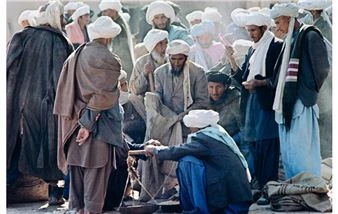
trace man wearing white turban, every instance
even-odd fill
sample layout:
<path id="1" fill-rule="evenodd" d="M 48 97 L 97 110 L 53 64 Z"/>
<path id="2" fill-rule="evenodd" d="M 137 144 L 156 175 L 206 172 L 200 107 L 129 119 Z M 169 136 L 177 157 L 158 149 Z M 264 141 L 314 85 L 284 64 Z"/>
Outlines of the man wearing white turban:
<path id="1" fill-rule="evenodd" d="M 65 28 L 67 36 L 67 38 L 71 41 L 74 46 L 74 50 L 75 49 L 80 45 L 85 42 L 88 42 L 89 40 L 87 29 L 87 25 L 89 24 L 90 20 L 90 9 L 88 5 L 84 5 L 84 6 L 77 8 L 70 18 L 72 18 L 72 22 L 66 25 Z"/>
<path id="2" fill-rule="evenodd" d="M 149 4 L 146 14 L 146 19 L 148 23 L 149 24 L 153 26 L 153 28 L 158 29 L 164 30 L 168 32 L 168 40 L 171 41 L 178 39 L 184 40 L 186 42 L 190 45 L 194 44 L 193 43 L 193 39 L 192 38 L 184 28 L 174 25 L 170 24 L 174 21 L 175 15 L 174 9 L 167 3 L 161 0 L 157 0 Z"/>
<path id="3" fill-rule="evenodd" d="M 228 47 L 228 58 L 230 62 L 235 79 L 242 84 L 241 101 L 241 110 L 244 116 L 244 131 L 243 133 L 244 141 L 248 142 L 250 151 L 254 156 L 254 168 L 252 173 L 258 181 L 258 187 L 260 191 L 267 182 L 272 180 L 276 181 L 278 179 L 279 149 L 278 126 L 274 119 L 274 113 L 272 106 L 275 90 L 272 84 L 275 82 L 276 73 L 274 70 L 274 66 L 281 51 L 282 47 L 282 41 L 276 38 L 273 33 L 268 30 L 271 23 L 271 18 L 260 10 L 254 10 L 242 14 L 245 21 L 245 25 L 254 43 L 248 52 L 243 64 L 240 68 L 236 63 L 233 53 L 232 47 Z M 260 205 L 265 205 L 269 203 L 267 197 L 262 190 L 262 196 L 256 203 Z"/>
<path id="4" fill-rule="evenodd" d="M 134 52 L 132 38 L 128 23 L 123 19 L 122 14 L 122 10 L 121 12 L 122 6 L 120 0 L 101 0 L 100 5 L 99 3 L 99 8 L 102 13 L 102 15 L 111 17 L 114 22 L 121 26 L 121 33 L 114 38 L 113 41 L 112 52 L 117 54 L 121 60 L 123 70 L 127 71 L 128 77 L 130 77 L 135 63 Z"/>
<path id="5" fill-rule="evenodd" d="M 298 6 L 293 3 L 275 4 L 271 11 L 271 16 L 275 21 L 276 25 L 276 29 L 282 32 L 286 35 L 285 42 L 285 47 L 279 70 L 279 78 L 273 108 L 276 113 L 276 120 L 279 125 L 279 133 L 281 149 L 281 156 L 285 173 L 287 179 L 293 177 L 301 172 L 305 172 L 310 173 L 314 176 L 321 176 L 321 164 L 320 143 L 318 121 L 319 110 L 317 103 L 318 93 L 330 69 L 327 52 L 323 37 L 318 29 L 312 26 L 304 25 L 297 20 L 298 12 Z"/>
<path id="6" fill-rule="evenodd" d="M 28 26 L 36 26 L 36 18 L 38 14 L 38 11 L 36 10 L 23 10 L 19 16 L 18 20 L 18 24 L 23 28 L 27 27 Z"/>
<path id="7" fill-rule="evenodd" d="M 215 26 L 215 36 L 218 36 L 219 34 L 223 35 L 225 32 L 225 28 L 224 24 L 222 20 L 222 16 L 220 13 L 217 8 L 213 7 L 206 7 L 204 10 L 202 17 L 202 22 L 206 21 L 213 22 Z"/>
<path id="8" fill-rule="evenodd" d="M 70 56 L 65 63 L 61 72 L 56 92 L 56 96 L 54 108 L 54 114 L 58 115 L 59 122 L 58 155 L 58 166 L 65 174 L 69 169 L 70 179 L 70 188 L 69 209 L 74 209 L 79 213 L 101 213 L 104 203 L 109 177 L 112 167 L 116 168 L 115 153 L 115 146 L 122 146 L 121 122 L 122 118 L 118 102 L 119 93 L 118 86 L 118 79 L 120 75 L 121 65 L 117 55 L 111 53 L 108 48 L 113 38 L 117 36 L 121 31 L 120 26 L 112 21 L 111 17 L 101 16 L 93 23 L 88 26 L 88 31 L 91 42 L 83 44 L 75 51 Z"/>
<path id="9" fill-rule="evenodd" d="M 186 15 L 186 20 L 189 22 L 190 28 L 196 24 L 197 24 L 201 23 L 202 19 L 203 11 L 197 10 L 196 10 Z"/>
<path id="10" fill-rule="evenodd" d="M 187 128 L 183 126 L 182 118 L 191 110 L 207 108 L 208 104 L 207 83 L 205 73 L 203 68 L 189 60 L 188 57 L 190 49 L 189 45 L 184 40 L 175 40 L 170 42 L 167 49 L 167 53 L 169 57 L 169 61 L 156 69 L 154 73 L 155 85 L 155 93 L 146 92 L 145 101 L 145 105 L 148 106 L 147 111 L 147 129 L 146 138 L 149 139 L 158 133 L 163 132 L 168 134 L 160 135 L 157 139 L 163 140 L 164 145 L 179 144 L 183 143 L 189 132 Z M 172 163 L 165 164 L 163 167 L 157 166 L 159 168 L 153 169 L 154 165 L 152 163 L 149 167 L 149 161 L 142 163 L 142 181 L 147 183 L 143 183 L 152 194 L 155 194 L 157 189 L 163 186 L 163 197 L 171 194 L 177 182 L 175 174 L 167 175 L 166 173 L 172 170 L 168 169 L 173 168 Z M 161 108 L 167 109 L 163 112 L 157 108 L 151 111 L 153 105 L 152 100 L 156 100 L 156 103 L 160 103 Z M 141 200 L 146 200 L 150 197 L 142 190 L 140 196 Z M 163 182 L 161 186 L 161 179 L 165 176 L 169 176 Z M 168 123 L 173 123 L 170 127 L 164 128 Z M 154 170 L 158 170 L 157 174 L 151 174 Z M 153 179 L 157 183 L 151 182 Z M 161 118 L 165 118 L 164 122 Z"/>
<path id="11" fill-rule="evenodd" d="M 155 29 L 151 29 L 147 34 L 144 39 L 143 43 L 148 51 L 148 53 L 141 57 L 136 61 L 135 66 L 131 75 L 130 80 L 130 89 L 133 94 L 138 95 L 144 96 L 147 91 L 151 91 L 154 92 L 154 70 L 165 63 L 166 63 L 166 50 L 168 42 L 168 32 L 163 30 Z"/>
<path id="12" fill-rule="evenodd" d="M 17 177 L 22 174 L 33 176 L 43 179 L 49 184 L 49 205 L 63 204 L 62 193 L 57 186 L 58 180 L 63 179 L 62 173 L 57 166 L 57 154 L 56 150 L 57 144 L 57 120 L 52 112 L 55 97 L 54 93 L 63 63 L 73 50 L 72 46 L 64 36 L 62 31 L 63 19 L 63 5 L 57 1 L 52 1 L 40 7 L 39 14 L 38 26 L 25 28 L 14 35 L 8 45 L 7 54 L 7 119 L 7 142 L 7 179 L 8 184 L 14 183 Z"/>
<path id="13" fill-rule="evenodd" d="M 209 69 L 217 64 L 222 58 L 224 54 L 225 49 L 223 44 L 219 42 L 214 41 L 215 36 L 215 26 L 213 22 L 208 21 L 204 21 L 200 23 L 195 25 L 191 29 L 191 35 L 195 38 L 196 42 L 191 48 L 189 56 L 190 60 L 200 65 L 206 70 L 210 70 Z"/>
<path id="14" fill-rule="evenodd" d="M 234 141 L 229 135 L 221 126 L 217 124 L 219 117 L 218 113 L 212 110 L 191 110 L 183 119 L 185 125 L 190 128 L 191 134 L 188 135 L 187 142 L 182 145 L 174 146 L 145 146 L 145 150 L 147 155 L 156 157 L 160 160 L 170 160 L 179 161 L 177 169 L 176 168 L 180 188 L 179 191 L 180 205 L 184 213 L 247 213 L 252 202 L 252 195 L 249 182 L 251 178 L 249 172 L 247 163 Z"/>

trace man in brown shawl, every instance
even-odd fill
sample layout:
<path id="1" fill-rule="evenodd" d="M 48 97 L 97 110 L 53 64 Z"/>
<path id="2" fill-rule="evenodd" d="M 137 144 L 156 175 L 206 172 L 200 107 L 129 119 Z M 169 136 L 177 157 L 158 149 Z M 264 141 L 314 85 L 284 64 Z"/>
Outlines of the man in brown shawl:
<path id="1" fill-rule="evenodd" d="M 92 41 L 79 47 L 67 60 L 61 73 L 57 89 L 54 109 L 54 113 L 58 115 L 59 119 L 58 160 L 58 166 L 65 174 L 67 170 L 67 165 L 70 173 L 70 192 L 69 209 L 75 209 L 80 213 L 101 213 L 103 207 L 109 176 L 113 166 L 116 167 L 115 156 L 115 146 L 122 146 L 121 127 L 121 123 L 122 117 L 118 103 L 119 92 L 117 87 L 121 66 L 120 61 L 117 56 L 111 53 L 108 48 L 113 38 L 120 33 L 121 28 L 107 16 L 101 16 L 93 23 L 88 26 L 89 37 Z"/>
<path id="2" fill-rule="evenodd" d="M 38 177 L 49 183 L 49 205 L 54 205 L 63 203 L 62 196 L 62 189 L 57 187 L 58 180 L 63 179 L 62 173 L 57 166 L 57 119 L 53 114 L 53 106 L 55 98 L 55 90 L 57 86 L 57 82 L 64 62 L 73 50 L 72 46 L 63 35 L 62 30 L 64 24 L 63 11 L 63 6 L 60 2 L 52 1 L 40 7 L 36 27 L 27 27 L 14 35 L 8 45 L 7 60 L 7 160 L 7 184 L 15 184 L 16 180 L 20 175 Z"/>

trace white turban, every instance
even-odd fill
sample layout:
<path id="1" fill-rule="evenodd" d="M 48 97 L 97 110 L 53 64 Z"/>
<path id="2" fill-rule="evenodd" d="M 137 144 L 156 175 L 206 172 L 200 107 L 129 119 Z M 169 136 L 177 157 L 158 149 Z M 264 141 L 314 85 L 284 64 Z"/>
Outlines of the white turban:
<path id="1" fill-rule="evenodd" d="M 190 47 L 185 41 L 177 39 L 170 42 L 166 50 L 169 55 L 183 54 L 187 56 L 188 56 L 190 51 Z"/>
<path id="2" fill-rule="evenodd" d="M 260 10 L 258 11 L 254 11 L 244 15 L 244 19 L 245 25 L 251 25 L 262 26 L 266 26 L 270 27 L 273 21 L 272 20 L 268 14 L 266 14 L 266 11 L 262 11 Z"/>
<path id="3" fill-rule="evenodd" d="M 330 6 L 331 4 L 331 2 L 327 0 L 299 0 L 298 3 L 299 7 L 306 10 L 322 10 Z"/>
<path id="4" fill-rule="evenodd" d="M 242 8 L 238 8 L 234 9 L 231 13 L 231 16 L 232 20 L 237 26 L 241 27 L 245 27 L 245 20 L 244 15 L 249 13 L 250 12 Z"/>
<path id="5" fill-rule="evenodd" d="M 242 58 L 243 57 L 247 54 L 248 50 L 254 43 L 252 41 L 241 39 L 237 40 L 232 44 L 233 49 L 234 47 L 234 52 L 233 54 L 236 59 Z"/>
<path id="6" fill-rule="evenodd" d="M 71 10 L 76 10 L 78 7 L 77 2 L 71 2 L 67 3 L 64 7 L 65 12 L 66 11 Z"/>
<path id="7" fill-rule="evenodd" d="M 149 52 L 151 52 L 157 44 L 161 41 L 165 39 L 168 39 L 168 32 L 163 30 L 155 29 L 151 29 L 146 35 L 144 39 L 143 43 Z"/>
<path id="8" fill-rule="evenodd" d="M 129 13 L 122 13 L 121 15 L 124 20 L 128 23 L 129 23 L 130 19 L 131 18 Z"/>
<path id="9" fill-rule="evenodd" d="M 37 25 L 48 24 L 53 28 L 57 29 L 60 31 L 62 31 L 62 29 L 60 17 L 64 13 L 63 9 L 63 4 L 59 1 L 51 1 L 41 6 L 40 6 L 38 15 L 36 21 L 37 19 Z"/>
<path id="10" fill-rule="evenodd" d="M 173 8 L 167 3 L 163 1 L 159 0 L 160 1 L 155 1 L 149 4 L 146 14 L 146 19 L 148 24 L 153 25 L 153 22 L 154 16 L 161 14 L 163 14 L 170 19 L 171 22 L 173 22 L 175 18 L 175 13 Z"/>
<path id="11" fill-rule="evenodd" d="M 120 81 L 124 79 L 127 79 L 127 75 L 126 71 L 122 70 L 120 70 L 120 74 L 118 78 L 119 82 Z"/>
<path id="12" fill-rule="evenodd" d="M 298 12 L 299 8 L 296 3 L 283 3 L 281 4 L 276 4 L 272 7 L 270 15 L 272 19 L 274 19 L 281 16 L 285 16 L 296 17 L 298 16 Z"/>
<path id="13" fill-rule="evenodd" d="M 197 37 L 195 36 L 200 36 L 204 34 L 209 33 L 213 35 L 215 34 L 215 25 L 210 21 L 204 21 L 191 27 L 191 32 L 190 30 L 191 35 Z"/>
<path id="14" fill-rule="evenodd" d="M 218 112 L 211 110 L 190 110 L 188 114 L 183 117 L 183 121 L 186 126 L 189 127 L 202 128 L 206 127 L 210 125 L 212 126 L 216 126 L 218 121 L 219 121 L 219 116 Z"/>
<path id="15" fill-rule="evenodd" d="M 218 23 L 221 22 L 222 18 L 222 15 L 218 12 L 217 8 L 215 8 L 207 7 L 207 9 L 206 7 L 202 16 L 202 21 L 204 21 L 209 20 L 209 21 Z"/>
<path id="16" fill-rule="evenodd" d="M 26 20 L 28 21 L 30 26 L 35 26 L 36 24 L 36 18 L 38 14 L 38 11 L 36 10 L 25 10 L 19 15 L 18 20 L 18 24 L 23 27 L 22 25 L 22 21 Z"/>
<path id="17" fill-rule="evenodd" d="M 82 6 L 76 9 L 74 13 L 73 13 L 71 17 L 73 21 L 77 20 L 80 16 L 82 16 L 86 14 L 90 14 L 90 9 L 88 5 L 83 5 L 85 6 Z"/>
<path id="18" fill-rule="evenodd" d="M 186 15 L 186 18 L 188 22 L 190 22 L 194 20 L 201 20 L 203 15 L 203 11 L 197 10 L 195 11 L 194 11 Z"/>
<path id="19" fill-rule="evenodd" d="M 100 12 L 101 11 L 103 11 L 108 9 L 112 9 L 118 11 L 116 12 L 120 12 L 122 7 L 122 3 L 121 5 L 120 0 L 102 0 L 99 5 Z"/>
<path id="20" fill-rule="evenodd" d="M 110 17 L 106 16 L 102 16 L 98 18 L 97 18 L 95 22 L 88 25 L 88 32 L 90 40 L 93 40 L 99 38 L 113 38 L 117 36 L 121 31 L 121 27 L 113 21 Z"/>

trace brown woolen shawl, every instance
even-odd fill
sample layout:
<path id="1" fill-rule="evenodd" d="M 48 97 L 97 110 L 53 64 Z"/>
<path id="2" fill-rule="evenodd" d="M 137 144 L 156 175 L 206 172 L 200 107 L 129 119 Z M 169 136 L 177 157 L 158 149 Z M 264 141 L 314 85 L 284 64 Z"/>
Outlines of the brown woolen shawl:
<path id="1" fill-rule="evenodd" d="M 94 41 L 81 46 L 69 56 L 64 65 L 59 79 L 56 93 L 56 97 L 54 105 L 54 114 L 59 115 L 58 128 L 59 126 L 58 141 L 58 166 L 65 174 L 67 170 L 66 157 L 64 149 L 67 142 L 79 125 L 78 121 L 84 108 L 87 108 L 94 111 L 101 111 L 109 109 L 118 103 L 119 91 L 117 87 L 118 83 L 118 78 L 120 74 L 121 66 L 119 58 L 113 54 L 103 45 Z"/>

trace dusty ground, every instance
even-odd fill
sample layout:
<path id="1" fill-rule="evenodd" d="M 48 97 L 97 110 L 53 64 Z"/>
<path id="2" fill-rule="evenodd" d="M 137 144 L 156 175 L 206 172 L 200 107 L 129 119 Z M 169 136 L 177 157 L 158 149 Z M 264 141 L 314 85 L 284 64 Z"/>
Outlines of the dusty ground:
<path id="1" fill-rule="evenodd" d="M 67 202 L 65 205 L 59 206 L 48 207 L 46 202 L 36 202 L 32 203 L 23 203 L 13 204 L 7 205 L 7 214 L 20 214 L 18 213 L 27 214 L 62 214 L 66 213 L 67 209 Z M 273 213 L 282 214 L 285 212 L 274 212 L 270 210 L 269 205 L 265 206 L 258 206 L 254 204 L 250 207 L 250 211 L 249 214 L 271 214 Z M 121 213 L 116 211 L 112 211 L 110 212 L 104 212 L 107 214 L 116 214 Z M 292 212 L 295 213 L 317 213 L 315 212 L 309 212 L 306 211 L 302 212 Z M 159 212 L 154 212 L 157 213 L 161 213 Z"/>

